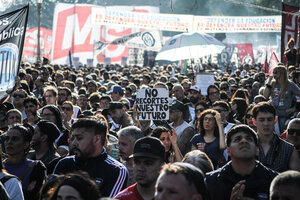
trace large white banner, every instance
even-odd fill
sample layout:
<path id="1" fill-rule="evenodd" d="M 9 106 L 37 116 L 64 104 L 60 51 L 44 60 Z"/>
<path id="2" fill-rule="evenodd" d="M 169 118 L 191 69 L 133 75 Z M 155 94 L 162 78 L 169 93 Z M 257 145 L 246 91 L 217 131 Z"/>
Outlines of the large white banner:
<path id="1" fill-rule="evenodd" d="M 133 27 L 138 28 L 163 30 L 170 31 L 188 32 L 192 31 L 193 25 L 193 15 L 163 14 L 152 13 L 130 12 L 131 11 L 114 10 L 102 8 L 92 8 L 92 18 L 93 24 L 100 25 L 111 25 Z"/>
<path id="2" fill-rule="evenodd" d="M 92 8 L 92 23 L 99 25 L 112 25 L 134 27 L 138 28 L 155 29 L 169 31 L 192 32 L 218 33 L 241 32 L 281 32 L 281 16 L 249 16 L 245 17 L 225 16 L 205 16 L 183 15 L 172 14 L 150 13 L 139 13 L 127 11 L 119 11 L 102 8 Z"/>
<path id="3" fill-rule="evenodd" d="M 111 42 L 116 39 L 129 34 L 136 32 L 141 30 L 135 28 L 116 26 L 108 26 L 92 25 L 91 15 L 92 11 L 92 8 L 102 8 L 102 7 L 93 5 L 83 4 L 68 4 L 58 3 L 55 8 L 53 23 L 53 32 L 52 51 L 51 55 L 52 63 L 63 64 L 69 63 L 68 56 L 70 50 L 73 57 L 79 57 L 79 62 L 85 64 L 88 59 L 93 59 L 94 55 L 93 50 L 95 41 Z M 119 45 L 109 45 L 104 51 L 97 56 L 96 62 L 103 62 L 108 59 L 112 63 L 121 63 L 122 59 L 128 57 L 128 47 Z M 112 6 L 105 9 L 113 10 L 139 12 L 140 13 L 159 13 L 159 7 L 141 6 Z"/>
<path id="4" fill-rule="evenodd" d="M 281 32 L 281 16 L 273 16 L 243 17 L 221 16 L 194 16 L 194 31 L 200 31 L 208 33 L 222 33 L 227 32 L 225 33 L 234 32 Z"/>

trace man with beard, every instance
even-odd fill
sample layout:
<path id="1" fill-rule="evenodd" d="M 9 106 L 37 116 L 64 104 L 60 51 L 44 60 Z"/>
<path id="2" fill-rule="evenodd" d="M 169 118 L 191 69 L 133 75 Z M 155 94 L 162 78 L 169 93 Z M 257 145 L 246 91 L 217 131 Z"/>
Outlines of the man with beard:
<path id="1" fill-rule="evenodd" d="M 34 130 L 34 134 L 31 141 L 31 146 L 34 150 L 35 151 L 29 153 L 28 158 L 32 159 L 33 160 L 41 160 L 46 167 L 47 169 L 47 174 L 53 173 L 52 172 L 49 168 L 51 162 L 59 158 L 59 154 L 55 151 L 56 149 L 54 145 L 54 143 L 55 139 L 59 136 L 60 132 L 56 125 L 50 121 L 42 120 L 37 123 L 37 124 Z"/>
<path id="2" fill-rule="evenodd" d="M 116 195 L 113 199 L 124 200 L 153 200 L 155 193 L 155 184 L 157 179 L 159 175 L 160 170 L 164 163 L 165 150 L 164 146 L 160 140 L 156 138 L 152 137 L 143 137 L 136 141 L 134 148 L 133 154 L 134 164 L 133 163 L 134 176 L 136 180 L 136 183 L 130 186 Z"/>
<path id="3" fill-rule="evenodd" d="M 62 106 L 62 104 L 66 101 L 72 101 L 72 93 L 70 89 L 66 87 L 58 87 L 58 105 Z M 72 117 L 77 118 L 78 115 L 81 114 L 81 110 L 79 106 L 75 105 L 73 107 L 73 112 Z"/>
<path id="4" fill-rule="evenodd" d="M 89 174 L 91 178 L 95 181 L 101 193 L 102 197 L 113 197 L 119 192 L 126 187 L 128 177 L 128 173 L 126 167 L 122 164 L 108 155 L 104 147 L 108 130 L 107 122 L 103 119 L 82 118 L 73 124 L 72 129 L 72 148 L 75 155 L 66 157 L 59 161 L 56 166 L 54 170 L 54 174 L 64 174 L 80 170 L 85 171 Z"/>
<path id="5" fill-rule="evenodd" d="M 28 124 L 34 127 L 35 127 L 37 123 L 40 119 L 40 118 L 37 113 L 38 108 L 39 108 L 38 104 L 38 100 L 35 97 L 29 96 L 25 98 L 23 103 L 24 105 L 25 111 L 27 118 L 23 120 L 24 125 L 25 124 Z"/>
<path id="6" fill-rule="evenodd" d="M 118 134 L 119 142 L 119 155 L 123 163 L 127 168 L 129 172 L 129 180 L 128 178 L 127 186 L 129 186 L 135 183 L 135 180 L 133 174 L 133 161 L 132 157 L 129 156 L 133 154 L 134 145 L 137 139 L 144 137 L 143 136 L 142 131 L 138 128 L 134 126 L 129 126 L 119 130 L 117 134 Z"/>
<path id="7" fill-rule="evenodd" d="M 189 105 L 189 109 L 192 120 L 193 122 L 195 119 L 195 107 L 198 102 L 200 102 L 201 98 L 201 89 L 197 86 L 195 85 L 191 87 L 188 91 L 188 98 L 190 99 L 191 105 L 190 107 Z"/>
<path id="8" fill-rule="evenodd" d="M 194 128 L 185 121 L 185 120 L 189 114 L 188 107 L 181 102 L 177 100 L 174 100 L 171 105 L 169 109 L 170 109 L 169 121 L 171 122 L 170 126 L 174 127 L 175 130 L 177 134 L 177 140 L 178 146 L 182 154 L 183 155 L 184 155 L 191 150 L 191 143 L 189 142 L 196 132 Z"/>
<path id="9" fill-rule="evenodd" d="M 120 128 L 123 128 L 129 126 L 134 125 L 133 121 L 131 117 L 125 110 L 124 105 L 120 102 L 118 102 L 114 101 L 109 103 L 108 109 L 104 109 L 103 111 L 105 116 L 108 113 L 114 122 L 119 125 Z"/>

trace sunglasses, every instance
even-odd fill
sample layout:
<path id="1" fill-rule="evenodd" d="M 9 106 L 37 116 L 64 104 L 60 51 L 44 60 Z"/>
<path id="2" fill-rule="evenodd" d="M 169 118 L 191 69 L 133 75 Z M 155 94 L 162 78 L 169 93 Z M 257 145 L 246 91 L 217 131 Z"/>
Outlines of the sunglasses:
<path id="1" fill-rule="evenodd" d="M 64 111 L 71 111 L 73 109 L 70 107 L 65 107 L 63 106 L 60 108 Z"/>
<path id="2" fill-rule="evenodd" d="M 251 119 L 253 116 L 250 114 L 246 114 L 246 118 L 249 119 Z"/>
<path id="3" fill-rule="evenodd" d="M 287 130 L 288 134 L 293 135 L 300 136 L 300 130 L 296 129 L 289 129 Z"/>
<path id="4" fill-rule="evenodd" d="M 21 94 L 14 94 L 13 97 L 15 98 L 19 98 L 17 97 L 21 98 L 25 98 L 25 95 Z"/>

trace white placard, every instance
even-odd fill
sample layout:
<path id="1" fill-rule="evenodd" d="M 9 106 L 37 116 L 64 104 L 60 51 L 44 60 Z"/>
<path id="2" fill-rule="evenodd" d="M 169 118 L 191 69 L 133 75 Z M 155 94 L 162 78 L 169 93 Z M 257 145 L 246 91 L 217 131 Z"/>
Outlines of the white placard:
<path id="1" fill-rule="evenodd" d="M 150 88 L 148 89 L 139 89 L 137 92 L 136 100 L 135 101 L 137 114 L 136 119 L 139 120 L 168 120 L 169 118 L 169 92 L 167 89 L 163 88 Z"/>
<path id="2" fill-rule="evenodd" d="M 197 74 L 196 79 L 196 84 L 201 90 L 201 94 L 203 95 L 207 95 L 207 89 L 209 85 L 214 85 L 214 74 Z"/>

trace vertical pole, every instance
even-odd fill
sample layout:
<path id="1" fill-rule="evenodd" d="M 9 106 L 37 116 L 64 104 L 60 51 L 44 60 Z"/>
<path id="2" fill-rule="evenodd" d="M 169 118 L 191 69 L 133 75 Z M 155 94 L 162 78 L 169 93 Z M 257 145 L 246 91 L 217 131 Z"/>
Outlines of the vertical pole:
<path id="1" fill-rule="evenodd" d="M 40 43 L 40 23 L 41 7 L 41 3 L 37 3 L 38 13 L 38 25 L 37 40 L 37 63 L 41 63 L 41 58 Z"/>

